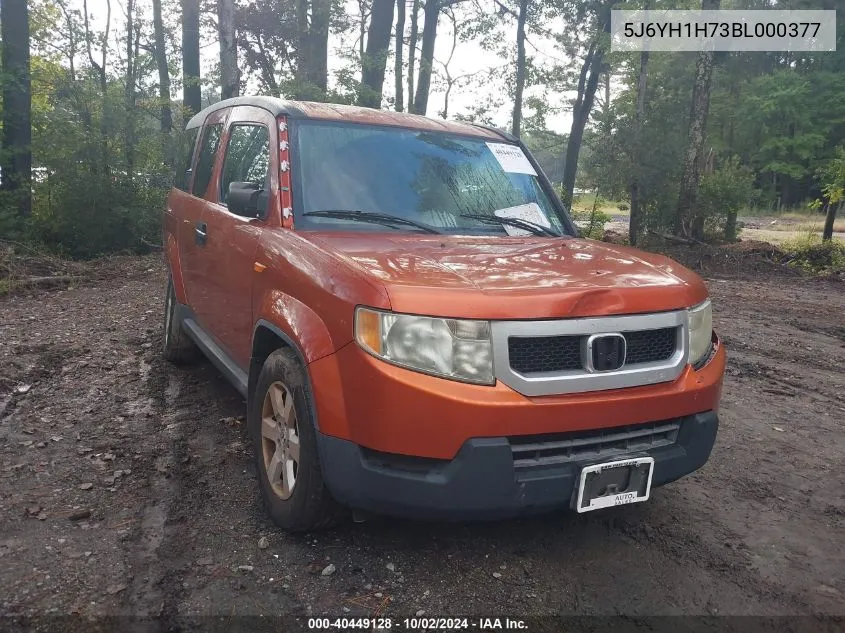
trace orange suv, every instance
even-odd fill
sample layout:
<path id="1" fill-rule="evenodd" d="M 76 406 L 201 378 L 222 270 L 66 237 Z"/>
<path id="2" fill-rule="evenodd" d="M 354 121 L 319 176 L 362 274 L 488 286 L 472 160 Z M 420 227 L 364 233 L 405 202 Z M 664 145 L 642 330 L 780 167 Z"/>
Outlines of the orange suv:
<path id="1" fill-rule="evenodd" d="M 175 185 L 168 198 L 163 231 L 168 270 L 164 354 L 177 363 L 204 353 L 247 399 L 248 422 L 263 498 L 275 522 L 289 530 L 319 529 L 336 521 L 346 509 L 436 519 L 495 518 L 568 507 L 580 512 L 647 500 L 652 489 L 700 468 L 708 458 L 716 436 L 725 351 L 713 331 L 709 295 L 700 277 L 665 257 L 579 238 L 575 226 L 534 159 L 515 137 L 487 127 L 354 107 L 242 96 L 212 105 L 189 120 Z"/>

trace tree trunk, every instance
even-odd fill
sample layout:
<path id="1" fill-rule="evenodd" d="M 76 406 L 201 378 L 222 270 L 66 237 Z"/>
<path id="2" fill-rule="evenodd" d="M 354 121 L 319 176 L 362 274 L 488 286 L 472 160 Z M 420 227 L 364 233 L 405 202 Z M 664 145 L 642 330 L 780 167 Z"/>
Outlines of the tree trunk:
<path id="1" fill-rule="evenodd" d="M 309 5 L 309 0 L 295 0 L 295 11 L 297 27 L 296 31 L 297 37 L 295 59 L 296 57 L 296 65 L 294 98 L 299 99 L 303 99 L 306 95 L 307 69 L 309 54 L 308 49 L 310 45 L 308 13 Z M 260 42 L 260 34 L 258 37 Z"/>
<path id="2" fill-rule="evenodd" d="M 842 207 L 845 201 L 841 201 L 837 204 L 829 203 L 826 214 L 822 237 L 822 241 L 831 241 L 833 234 L 834 224 L 839 207 Z"/>
<path id="3" fill-rule="evenodd" d="M 696 74 L 692 92 L 687 147 L 683 157 L 682 175 L 675 224 L 675 235 L 689 238 L 702 239 L 703 222 L 696 222 L 696 201 L 700 177 L 700 171 L 706 123 L 709 107 L 711 81 L 714 55 L 713 51 L 701 51 L 696 66 Z M 702 0 L 702 10 L 717 10 L 720 6 L 720 0 Z"/>
<path id="4" fill-rule="evenodd" d="M 81 86 L 77 81 L 76 67 L 75 62 L 78 51 L 77 47 L 78 43 L 75 20 L 65 0 L 57 0 L 57 5 L 62 12 L 65 19 L 65 25 L 68 38 L 68 47 L 67 54 L 70 84 L 69 87 L 69 93 L 72 97 L 78 111 L 87 135 L 91 138 L 92 119 L 90 109 L 90 105 L 81 95 Z"/>
<path id="5" fill-rule="evenodd" d="M 579 154 L 585 128 L 590 115 L 603 66 L 603 51 L 594 40 L 589 50 L 580 75 L 576 101 L 573 107 L 573 120 L 568 141 L 563 172 L 562 185 L 562 195 L 566 204 L 571 205 L 573 194 Z M 606 28 L 610 28 L 608 19 Z"/>
<path id="6" fill-rule="evenodd" d="M 727 241 L 732 242 L 737 241 L 737 222 L 738 208 L 732 207 L 727 211 L 724 232 L 724 236 Z"/>
<path id="7" fill-rule="evenodd" d="M 239 92 L 239 75 L 235 29 L 234 0 L 217 0 L 218 28 L 220 55 L 221 99 L 226 99 L 238 96 Z"/>
<path id="8" fill-rule="evenodd" d="M 406 4 L 406 0 L 396 0 L 397 12 L 396 22 L 395 43 L 394 73 L 395 83 L 395 110 L 401 113 L 404 109 L 403 89 L 404 85 L 403 78 L 403 56 Z"/>
<path id="9" fill-rule="evenodd" d="M 450 98 L 451 92 L 455 82 L 450 75 L 447 67 L 445 70 L 446 76 L 446 85 L 447 85 L 444 96 L 444 106 L 443 110 L 441 114 L 444 119 L 448 118 Z"/>
<path id="10" fill-rule="evenodd" d="M 325 101 L 327 96 L 328 54 L 328 40 L 331 12 L 331 0 L 297 0 L 296 13 L 299 39 L 297 49 L 296 86 L 293 97 L 302 100 Z"/>
<path id="11" fill-rule="evenodd" d="M 640 169 L 640 156 L 643 149 L 642 132 L 645 110 L 645 103 L 647 84 L 647 73 L 649 57 L 649 52 L 646 50 L 641 53 L 637 91 L 632 168 L 633 174 L 630 191 L 629 241 L 632 246 L 636 245 L 642 229 L 642 214 L 640 195 L 639 173 Z"/>
<path id="12" fill-rule="evenodd" d="M 0 161 L 2 168 L 2 189 L 15 195 L 20 218 L 30 216 L 32 205 L 31 180 L 32 157 L 31 150 L 31 92 L 28 0 L 3 0 L 0 4 L 0 21 L 2 25 L 3 149 Z"/>
<path id="13" fill-rule="evenodd" d="M 416 50 L 418 39 L 418 16 L 420 4 L 420 0 L 413 0 L 409 43 L 409 55 L 407 80 L 408 92 L 408 101 L 407 112 L 414 112 L 415 80 L 415 72 Z"/>
<path id="14" fill-rule="evenodd" d="M 519 139 L 521 132 L 523 96 L 525 82 L 526 61 L 525 44 L 525 26 L 528 9 L 528 0 L 519 0 L 519 12 L 517 22 L 517 48 L 516 81 L 514 96 L 514 103 L 512 119 L 512 134 Z"/>
<path id="15" fill-rule="evenodd" d="M 155 58 L 159 76 L 159 97 L 161 102 L 160 109 L 160 126 L 162 134 L 169 135 L 172 130 L 172 117 L 170 87 L 170 76 L 167 61 L 164 30 L 162 16 L 161 0 L 153 0 L 153 12 L 155 47 Z"/>
<path id="16" fill-rule="evenodd" d="M 366 11 L 367 5 L 366 0 L 358 0 L 358 6 L 360 14 L 358 24 L 359 31 L 358 48 L 359 58 L 363 64 L 363 62 L 366 52 L 365 47 L 366 43 L 367 21 L 368 15 Z"/>
<path id="17" fill-rule="evenodd" d="M 89 27 L 89 20 L 87 0 L 83 0 L 83 6 L 86 48 L 88 57 L 92 67 L 97 72 L 100 90 L 102 112 L 100 118 L 99 142 L 100 146 L 100 165 L 95 166 L 96 170 L 107 174 L 110 170 L 110 165 L 107 139 L 108 129 L 108 118 L 106 114 L 108 109 L 107 98 L 107 76 L 106 72 L 108 52 L 108 42 L 111 18 L 111 0 L 106 0 L 106 23 L 101 43 L 101 62 L 96 62 L 93 55 L 91 33 Z"/>
<path id="18" fill-rule="evenodd" d="M 331 0 L 312 0 L 311 7 L 311 22 L 309 32 L 309 56 L 306 74 L 307 87 L 309 91 L 309 98 L 324 102 L 327 97 L 328 53 L 328 40 L 331 10 Z"/>
<path id="19" fill-rule="evenodd" d="M 182 42 L 183 88 L 183 103 L 190 116 L 202 110 L 202 100 L 200 78 L 200 50 L 199 23 L 200 5 L 199 0 L 182 0 Z"/>
<path id="20" fill-rule="evenodd" d="M 132 181 L 134 170 L 135 133 L 134 129 L 135 119 L 135 48 L 135 5 L 134 0 L 127 0 L 126 7 L 126 67 L 124 104 L 125 110 L 124 149 L 126 173 L 128 180 Z"/>
<path id="21" fill-rule="evenodd" d="M 359 95 L 359 104 L 370 108 L 380 108 L 382 100 L 384 79 L 387 61 L 393 17 L 394 0 L 373 0 L 364 58 L 362 60 L 362 80 Z M 398 0 L 400 3 L 405 0 Z"/>
<path id="22" fill-rule="evenodd" d="M 433 65 L 433 57 L 438 19 L 440 10 L 440 0 L 426 0 L 424 11 L 424 21 L 419 72 L 413 108 L 413 113 L 426 115 Z"/>
<path id="23" fill-rule="evenodd" d="M 75 62 L 77 52 L 76 43 L 75 23 L 67 6 L 64 0 L 58 0 L 57 4 L 65 19 L 65 23 L 67 30 L 68 42 L 67 59 L 68 63 L 69 77 L 71 84 L 75 84 L 77 79 L 76 73 Z"/>
<path id="24" fill-rule="evenodd" d="M 281 94 L 275 75 L 275 70 L 272 63 L 269 58 L 261 38 L 261 34 L 256 34 L 256 44 L 258 48 L 258 63 L 261 69 L 261 76 L 266 88 L 270 91 L 271 95 L 278 98 Z"/>

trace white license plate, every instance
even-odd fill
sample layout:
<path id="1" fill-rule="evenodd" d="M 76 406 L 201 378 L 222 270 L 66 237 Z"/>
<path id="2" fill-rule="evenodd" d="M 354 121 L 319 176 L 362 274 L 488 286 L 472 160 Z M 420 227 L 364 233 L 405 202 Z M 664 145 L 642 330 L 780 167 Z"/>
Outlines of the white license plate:
<path id="1" fill-rule="evenodd" d="M 654 463 L 653 457 L 641 457 L 587 466 L 582 469 L 580 474 L 576 509 L 580 513 L 613 506 L 642 502 L 649 499 Z"/>

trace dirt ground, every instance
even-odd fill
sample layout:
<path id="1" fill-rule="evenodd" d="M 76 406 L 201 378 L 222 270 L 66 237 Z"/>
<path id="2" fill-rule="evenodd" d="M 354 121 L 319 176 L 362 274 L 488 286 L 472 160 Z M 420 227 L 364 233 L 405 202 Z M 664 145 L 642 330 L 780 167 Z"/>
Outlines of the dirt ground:
<path id="1" fill-rule="evenodd" d="M 311 536 L 291 536 L 272 527 L 259 503 L 255 473 L 243 430 L 244 401 L 207 362 L 188 368 L 173 367 L 160 357 L 164 274 L 158 255 L 112 260 L 113 273 L 75 287 L 0 298 L 0 616 L 25 618 L 49 615 L 150 615 L 171 623 L 183 616 L 218 615 L 445 616 L 625 615 L 630 618 L 653 615 L 845 615 L 845 284 L 787 274 L 707 275 L 715 307 L 715 321 L 730 354 L 718 437 L 711 460 L 700 472 L 655 491 L 649 503 L 581 515 L 566 513 L 496 523 L 430 524 L 379 518 Z M 717 618 L 708 627 L 725 628 Z"/>

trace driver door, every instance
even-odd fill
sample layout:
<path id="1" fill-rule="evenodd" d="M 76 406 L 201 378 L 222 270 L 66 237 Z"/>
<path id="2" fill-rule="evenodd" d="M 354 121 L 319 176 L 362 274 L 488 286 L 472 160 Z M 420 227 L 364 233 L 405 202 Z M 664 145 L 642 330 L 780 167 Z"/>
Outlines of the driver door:
<path id="1" fill-rule="evenodd" d="M 214 174 L 202 219 L 206 232 L 205 244 L 202 249 L 202 284 L 207 289 L 201 306 L 197 307 L 198 316 L 204 328 L 224 351 L 245 371 L 248 367 L 253 326 L 252 295 L 255 257 L 260 237 L 269 209 L 260 209 L 260 217 L 247 217 L 231 212 L 226 204 L 229 184 L 249 182 L 264 190 L 259 199 L 266 208 L 277 185 L 278 153 L 270 150 L 276 146 L 276 121 L 268 111 L 256 107 L 242 106 L 233 108 L 222 141 L 222 157 Z"/>

